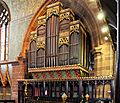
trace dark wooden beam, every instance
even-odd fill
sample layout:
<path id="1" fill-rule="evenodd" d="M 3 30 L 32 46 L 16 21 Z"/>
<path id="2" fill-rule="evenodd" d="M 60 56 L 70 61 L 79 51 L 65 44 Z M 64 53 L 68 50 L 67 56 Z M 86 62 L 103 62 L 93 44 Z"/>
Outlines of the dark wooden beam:
<path id="1" fill-rule="evenodd" d="M 20 63 L 16 60 L 14 61 L 0 61 L 0 67 L 1 65 L 14 64 L 18 64 Z"/>

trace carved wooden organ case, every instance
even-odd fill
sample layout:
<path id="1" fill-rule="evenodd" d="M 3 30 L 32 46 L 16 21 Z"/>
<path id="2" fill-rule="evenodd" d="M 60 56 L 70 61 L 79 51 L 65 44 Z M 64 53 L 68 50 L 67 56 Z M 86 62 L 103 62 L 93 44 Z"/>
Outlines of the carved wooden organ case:
<path id="1" fill-rule="evenodd" d="M 48 74 L 54 71 L 53 76 L 56 71 L 56 73 L 61 72 L 61 76 L 62 74 L 62 72 L 69 72 L 72 76 L 72 70 L 75 72 L 74 70 L 79 70 L 77 71 L 80 77 L 82 75 L 81 72 L 85 72 L 82 74 L 87 74 L 88 71 L 84 68 L 86 68 L 88 64 L 88 61 L 89 45 L 87 41 L 87 36 L 86 31 L 84 26 L 80 20 L 75 20 L 75 15 L 71 9 L 69 8 L 65 9 L 64 10 L 62 5 L 60 2 L 56 2 L 56 3 L 48 5 L 46 9 L 46 14 L 43 16 L 37 18 L 37 21 L 36 19 L 37 25 L 36 30 L 31 32 L 30 37 L 30 44 L 28 52 L 28 62 L 29 72 L 32 72 L 34 77 L 35 73 L 41 73 L 41 75 L 46 74 L 48 77 Z M 39 74 L 38 78 L 40 78 L 44 77 Z M 49 73 L 47 73 L 48 72 L 49 70 Z"/>

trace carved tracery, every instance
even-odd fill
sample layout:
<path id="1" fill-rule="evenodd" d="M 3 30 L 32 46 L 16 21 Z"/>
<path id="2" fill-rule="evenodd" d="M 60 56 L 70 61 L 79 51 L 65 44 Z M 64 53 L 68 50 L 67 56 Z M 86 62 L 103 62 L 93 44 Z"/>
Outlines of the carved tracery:
<path id="1" fill-rule="evenodd" d="M 59 35 L 59 47 L 63 45 L 64 44 L 68 45 L 69 41 L 69 32 L 67 31 L 63 31 L 65 32 L 60 32 Z"/>

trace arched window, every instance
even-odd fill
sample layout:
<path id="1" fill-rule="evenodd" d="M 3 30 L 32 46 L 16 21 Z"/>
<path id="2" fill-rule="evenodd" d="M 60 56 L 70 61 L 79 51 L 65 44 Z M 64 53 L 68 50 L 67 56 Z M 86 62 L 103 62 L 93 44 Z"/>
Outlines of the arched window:
<path id="1" fill-rule="evenodd" d="M 8 8 L 6 4 L 1 0 L 0 3 L 0 60 L 8 60 L 8 54 L 9 48 L 8 50 L 9 46 L 8 44 L 9 40 L 8 42 L 9 38 L 9 31 L 10 17 L 10 13 Z"/>

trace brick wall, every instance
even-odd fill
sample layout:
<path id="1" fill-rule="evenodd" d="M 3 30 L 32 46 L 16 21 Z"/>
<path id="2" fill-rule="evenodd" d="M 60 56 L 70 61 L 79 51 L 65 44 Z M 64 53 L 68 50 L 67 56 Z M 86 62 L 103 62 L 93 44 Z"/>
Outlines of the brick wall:
<path id="1" fill-rule="evenodd" d="M 12 64 L 12 99 L 17 101 L 15 102 L 18 103 L 18 79 L 24 79 L 25 77 L 25 66 L 26 68 L 24 61 L 20 58 L 17 62 Z"/>

